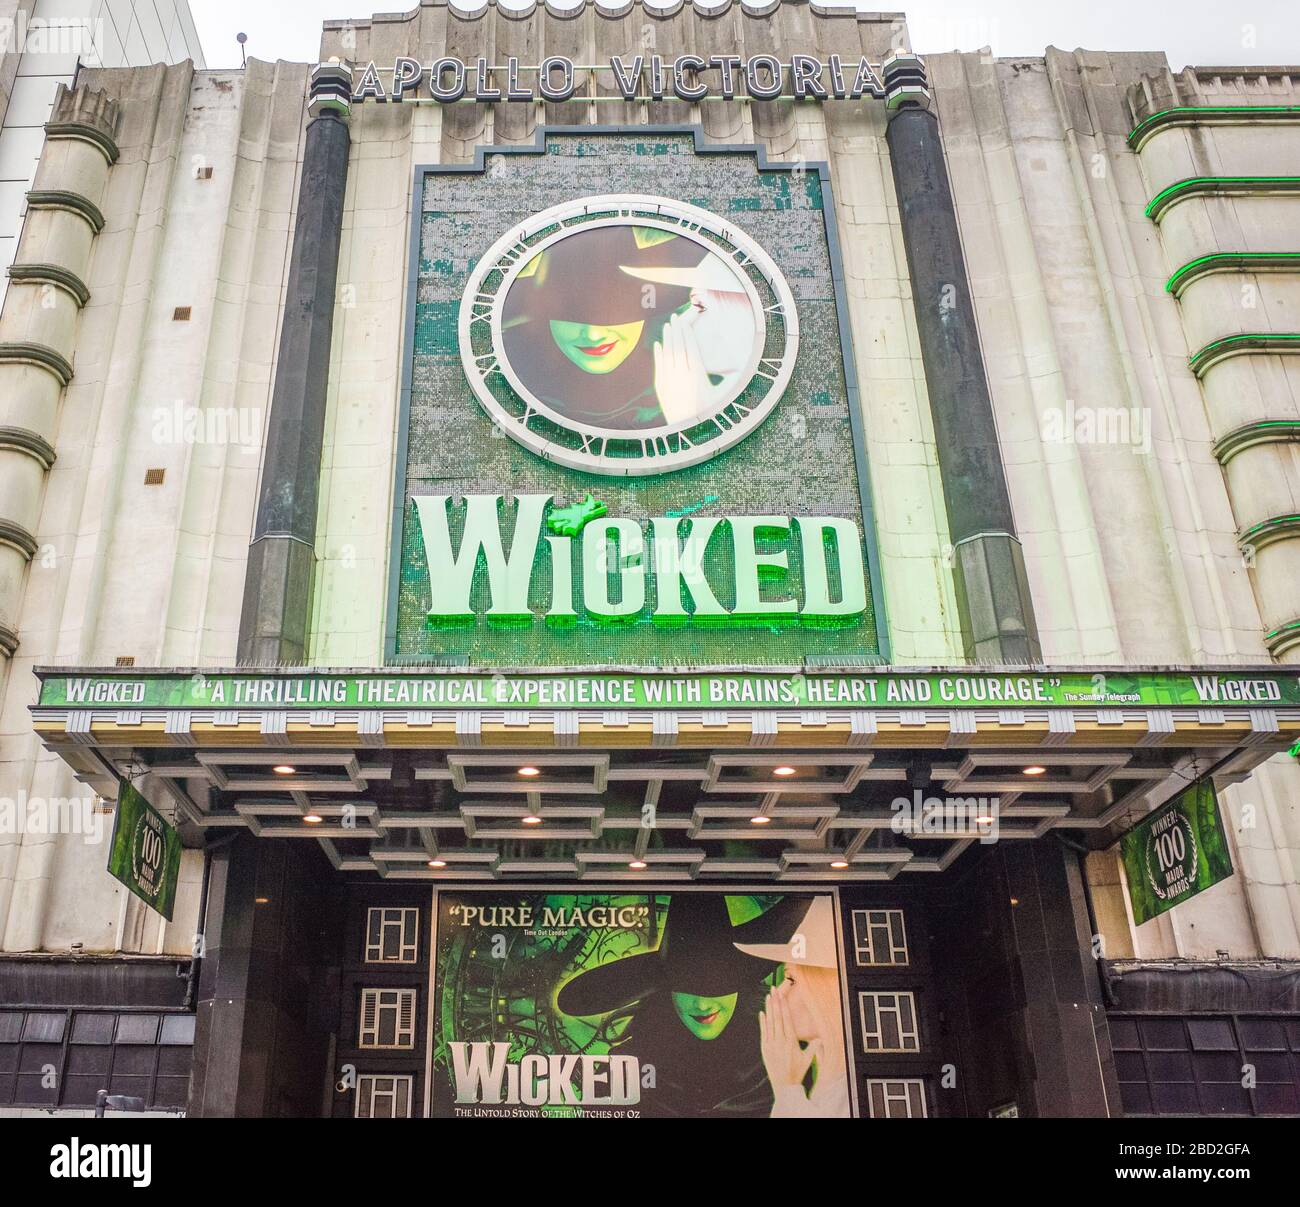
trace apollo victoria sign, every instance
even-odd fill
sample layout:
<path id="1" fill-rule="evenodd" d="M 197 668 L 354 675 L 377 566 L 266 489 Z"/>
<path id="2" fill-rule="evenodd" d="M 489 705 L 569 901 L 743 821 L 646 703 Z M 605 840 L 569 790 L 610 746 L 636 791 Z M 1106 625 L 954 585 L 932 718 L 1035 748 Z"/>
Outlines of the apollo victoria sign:
<path id="1" fill-rule="evenodd" d="M 562 102 L 575 97 L 579 70 L 606 70 L 612 75 L 615 90 L 607 99 L 662 101 L 670 96 L 690 103 L 712 98 L 770 100 L 779 98 L 857 100 L 866 97 L 884 99 L 883 69 L 863 57 L 846 59 L 836 53 L 824 58 L 795 52 L 786 61 L 773 54 L 701 56 L 687 53 L 668 60 L 658 54 L 614 55 L 602 67 L 580 66 L 567 56 L 553 55 L 531 66 L 512 56 L 497 65 L 482 57 L 470 62 L 449 55 L 424 63 L 413 57 L 399 55 L 387 70 L 369 61 L 353 83 L 352 102 L 431 101 L 448 104 L 468 99 L 477 102 Z"/>

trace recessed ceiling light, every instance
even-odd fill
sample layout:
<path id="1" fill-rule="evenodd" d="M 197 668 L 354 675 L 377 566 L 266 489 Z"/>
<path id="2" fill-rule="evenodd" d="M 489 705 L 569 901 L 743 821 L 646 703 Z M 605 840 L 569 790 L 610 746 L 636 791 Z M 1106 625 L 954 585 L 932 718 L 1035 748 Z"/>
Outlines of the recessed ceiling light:
<path id="1" fill-rule="evenodd" d="M 444 868 L 447 866 L 445 861 L 440 859 L 432 859 L 428 861 L 428 866 L 431 868 Z"/>
<path id="2" fill-rule="evenodd" d="M 518 775 L 526 777 L 535 777 L 540 775 L 540 770 L 532 766 L 525 766 L 518 769 Z"/>
<path id="3" fill-rule="evenodd" d="M 323 819 L 320 815 L 313 813 L 303 815 L 302 822 L 309 824 L 317 824 L 321 823 Z"/>
<path id="4" fill-rule="evenodd" d="M 769 824 L 772 820 L 770 817 L 762 815 L 757 815 L 750 818 L 751 824 L 760 825 Z"/>
<path id="5" fill-rule="evenodd" d="M 629 862 L 628 867 L 633 870 L 644 870 L 647 866 L 646 862 L 639 860 L 633 860 Z"/>
<path id="6" fill-rule="evenodd" d="M 296 773 L 296 767 L 286 764 L 281 764 L 273 767 L 272 769 L 275 774 L 284 775 L 291 775 Z"/>
<path id="7" fill-rule="evenodd" d="M 1036 776 L 1045 774 L 1046 768 L 1039 765 L 1032 765 L 1023 768 L 1023 774 L 1027 776 Z"/>
<path id="8" fill-rule="evenodd" d="M 786 777 L 796 774 L 796 768 L 784 765 L 774 768 L 773 774 L 780 777 Z"/>
<path id="9" fill-rule="evenodd" d="M 535 815 L 529 815 L 522 818 L 523 825 L 536 825 L 541 824 L 542 818 Z"/>
<path id="10" fill-rule="evenodd" d="M 254 899 L 256 904 L 264 904 L 269 903 L 269 897 L 258 897 Z"/>
<path id="11" fill-rule="evenodd" d="M 849 863 L 844 860 L 833 860 L 830 865 L 833 869 L 846 869 L 849 867 Z"/>

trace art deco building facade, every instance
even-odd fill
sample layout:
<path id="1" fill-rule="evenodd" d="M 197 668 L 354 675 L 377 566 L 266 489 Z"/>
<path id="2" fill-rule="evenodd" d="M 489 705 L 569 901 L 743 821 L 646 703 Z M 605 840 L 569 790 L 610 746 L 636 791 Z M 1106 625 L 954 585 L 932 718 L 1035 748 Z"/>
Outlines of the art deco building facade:
<path id="1" fill-rule="evenodd" d="M 1169 67 L 1161 53 L 910 54 L 898 19 L 785 3 L 592 3 L 518 10 L 427 0 L 409 14 L 325 24 L 320 62 L 85 70 L 55 100 L 0 321 L 0 789 L 12 806 L 0 842 L 0 1103 L 7 1109 L 84 1109 L 99 1088 L 193 1115 L 492 1113 L 495 1105 L 702 1115 L 1300 1114 L 1300 678 L 1300 68 Z M 114 816 L 138 792 L 182 842 L 170 921 L 105 871 Z M 758 1006 L 815 981 L 829 987 L 798 1038 L 839 1054 L 786 1086 L 759 1057 Z M 565 1053 L 596 1061 L 561 1090 L 526 1062 Z"/>
<path id="2" fill-rule="evenodd" d="M 5 0 L 0 5 L 0 195 L 0 267 L 7 268 L 14 258 L 28 194 L 44 141 L 44 124 L 48 120 L 59 84 L 71 85 L 80 65 L 111 68 L 191 61 L 201 68 L 205 61 L 187 0 L 38 0 Z M 7 287 L 7 278 L 0 281 L 0 298 Z"/>

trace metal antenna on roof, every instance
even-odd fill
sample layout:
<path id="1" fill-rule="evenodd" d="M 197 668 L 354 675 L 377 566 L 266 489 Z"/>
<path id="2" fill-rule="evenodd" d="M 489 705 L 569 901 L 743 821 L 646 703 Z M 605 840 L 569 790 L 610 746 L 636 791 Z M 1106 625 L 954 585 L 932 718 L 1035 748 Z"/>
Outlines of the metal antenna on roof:
<path id="1" fill-rule="evenodd" d="M 248 39 L 248 35 L 242 31 L 236 34 L 236 39 L 240 46 L 241 50 L 241 67 L 246 67 L 246 53 L 245 46 Z"/>

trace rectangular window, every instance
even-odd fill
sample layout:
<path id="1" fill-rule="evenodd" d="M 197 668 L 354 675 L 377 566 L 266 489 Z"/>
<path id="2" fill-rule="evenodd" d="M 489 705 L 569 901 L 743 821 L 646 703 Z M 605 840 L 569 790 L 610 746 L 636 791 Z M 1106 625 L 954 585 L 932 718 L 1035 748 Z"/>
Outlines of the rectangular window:
<path id="1" fill-rule="evenodd" d="M 927 1118 L 924 1084 L 921 1079 L 867 1079 L 867 1089 L 869 1118 Z"/>
<path id="2" fill-rule="evenodd" d="M 414 1046 L 416 993 L 415 989 L 382 989 L 374 988 L 361 990 L 361 1001 L 359 1047 L 373 1049 L 409 1049 Z"/>
<path id="3" fill-rule="evenodd" d="M 394 908 L 372 907 L 367 912 L 365 963 L 416 963 L 418 956 L 419 908 Z"/>
<path id="4" fill-rule="evenodd" d="M 899 966 L 909 964 L 903 911 L 894 909 L 857 909 L 852 911 L 852 921 L 856 963 L 859 967 L 874 966 Z"/>
<path id="5" fill-rule="evenodd" d="M 911 991 L 887 992 L 863 991 L 858 993 L 863 1051 L 867 1053 L 892 1053 L 919 1052 L 920 1048 L 917 1026 L 914 996 Z"/>
<path id="6" fill-rule="evenodd" d="M 355 1118 L 410 1118 L 413 1092 L 413 1077 L 409 1075 L 363 1075 L 358 1077 L 355 1101 Z"/>

